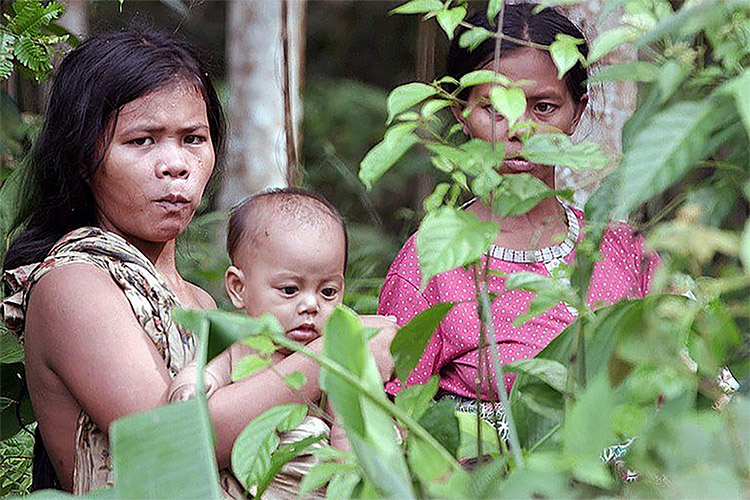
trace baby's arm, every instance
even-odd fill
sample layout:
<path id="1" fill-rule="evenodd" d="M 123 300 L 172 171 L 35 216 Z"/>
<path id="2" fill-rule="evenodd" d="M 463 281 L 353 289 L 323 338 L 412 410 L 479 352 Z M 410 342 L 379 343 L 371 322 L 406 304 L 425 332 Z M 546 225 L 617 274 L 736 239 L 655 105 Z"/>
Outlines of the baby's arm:
<path id="1" fill-rule="evenodd" d="M 218 389 L 231 383 L 231 374 L 234 363 L 243 356 L 251 353 L 250 348 L 240 342 L 237 342 L 215 357 L 211 362 L 207 364 L 204 373 L 204 381 L 206 388 L 207 397 L 211 396 Z M 168 402 L 183 401 L 193 398 L 196 394 L 197 363 L 195 360 L 187 364 L 183 368 L 175 377 L 170 385 L 168 397 Z"/>
<path id="2" fill-rule="evenodd" d="M 345 451 L 349 451 L 350 446 L 343 427 L 339 424 L 332 407 L 329 401 L 326 401 L 324 411 L 333 418 L 333 422 L 331 426 L 330 436 L 329 440 L 332 447 Z"/>

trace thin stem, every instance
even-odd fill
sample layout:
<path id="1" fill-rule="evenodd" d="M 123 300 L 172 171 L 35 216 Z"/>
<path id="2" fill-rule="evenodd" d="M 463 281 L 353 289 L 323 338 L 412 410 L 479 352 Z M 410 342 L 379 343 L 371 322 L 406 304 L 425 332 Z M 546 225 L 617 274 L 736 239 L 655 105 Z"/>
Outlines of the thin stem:
<path id="1" fill-rule="evenodd" d="M 538 441 L 534 445 L 529 451 L 529 453 L 533 453 L 535 451 L 543 444 L 553 436 L 561 427 L 561 423 L 556 423 L 549 432 Z"/>
<path id="2" fill-rule="evenodd" d="M 509 438 L 511 451 L 518 468 L 523 469 L 524 463 L 517 431 L 509 404 L 504 382 L 502 367 L 500 363 L 498 348 L 495 339 L 495 330 L 492 317 L 490 303 L 486 286 L 483 286 L 480 291 L 480 302 L 482 305 L 483 316 L 482 321 L 485 325 L 489 343 L 494 372 L 496 375 L 495 380 L 499 396 L 505 412 L 509 429 Z"/>
<path id="3" fill-rule="evenodd" d="M 578 370 L 578 382 L 582 389 L 586 387 L 587 374 L 586 373 L 586 357 L 585 334 L 585 329 L 586 317 L 584 311 L 579 309 L 579 319 L 577 351 L 576 361 Z"/>

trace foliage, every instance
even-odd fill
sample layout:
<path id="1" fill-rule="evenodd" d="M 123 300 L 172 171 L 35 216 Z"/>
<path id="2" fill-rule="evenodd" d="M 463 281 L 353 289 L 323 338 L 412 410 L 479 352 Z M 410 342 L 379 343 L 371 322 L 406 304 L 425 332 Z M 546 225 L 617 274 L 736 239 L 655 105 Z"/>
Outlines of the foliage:
<path id="1" fill-rule="evenodd" d="M 532 309 L 537 313 L 563 300 L 578 309 L 580 318 L 534 358 L 499 368 L 496 342 L 489 342 L 495 370 L 517 373 L 509 400 L 512 453 L 474 419 L 476 432 L 444 402 L 434 403 L 438 380 L 404 390 L 393 403 L 386 398 L 366 342 L 366 333 L 351 310 L 338 308 L 326 327 L 323 355 L 285 338 L 273 317 L 250 318 L 217 311 L 183 312 L 176 318 L 200 337 L 201 364 L 241 338 L 257 337 L 315 360 L 324 369 L 320 380 L 353 447 L 350 454 L 325 448 L 317 455 L 322 461 L 306 478 L 302 488 L 308 491 L 327 484 L 330 497 L 552 498 L 567 497 L 746 497 L 750 492 L 750 409 L 746 393 L 750 381 L 748 295 L 750 285 L 748 216 L 746 207 L 750 194 L 750 125 L 746 84 L 750 65 L 750 10 L 746 3 L 723 0 L 684 3 L 676 9 L 665 0 L 624 0 L 622 25 L 602 34 L 594 43 L 588 64 L 624 43 L 636 43 L 647 60 L 632 77 L 645 83 L 638 109 L 623 131 L 623 157 L 617 170 L 586 206 L 588 238 L 579 245 L 576 264 L 547 280 L 523 275 L 508 277 L 511 286 L 536 294 Z M 445 179 L 427 200 L 418 243 L 419 258 L 428 276 L 460 265 L 475 268 L 478 309 L 487 338 L 494 339 L 481 257 L 498 228 L 467 217 L 456 207 L 460 195 L 477 195 L 500 216 L 523 213 L 552 193 L 524 177 L 499 175 L 496 170 L 506 156 L 502 146 L 457 138 L 457 129 L 443 127 L 440 110 L 458 102 L 459 90 L 490 78 L 498 84 L 489 104 L 510 121 L 518 120 L 523 87 L 497 76 L 481 72 L 459 82 L 446 79 L 398 87 L 387 101 L 390 126 L 383 139 L 362 162 L 360 176 L 366 185 L 388 180 L 400 158 L 420 145 L 432 154 L 432 164 Z M 180 497 L 196 494 L 215 498 L 219 495 L 205 397 L 129 417 L 115 424 L 113 443 L 117 488 L 91 496 L 167 494 Z M 624 214 L 664 193 L 676 199 L 653 222 L 647 241 L 661 252 L 663 264 L 654 286 L 661 291 L 692 291 L 693 299 L 666 293 L 592 310 L 585 301 L 599 237 L 612 214 Z M 306 443 L 291 447 L 278 446 L 277 433 L 296 424 L 304 406 L 273 408 L 253 421 L 233 453 L 233 465 L 247 486 L 263 487 L 281 464 L 303 450 Z M 534 135 L 534 123 L 516 123 L 524 143 L 523 156 L 538 161 L 563 152 L 567 165 L 583 168 L 603 167 L 602 153 L 593 145 L 568 145 L 562 137 Z M 464 21 L 465 1 L 411 0 L 395 11 L 435 17 L 449 39 Z M 177 433 L 171 445 L 160 445 L 157 462 L 144 462 L 139 434 L 145 430 Z M 726 398 L 716 383 L 716 372 L 727 365 L 742 382 L 742 390 L 719 412 L 713 407 Z M 577 41 L 563 38 L 548 47 L 561 74 L 570 66 Z M 391 347 L 403 374 L 414 364 L 414 347 L 401 339 Z M 628 450 L 625 463 L 609 467 L 600 456 L 604 448 L 620 443 Z M 466 47 L 503 34 L 468 29 L 459 39 Z M 418 323 L 424 338 L 446 310 L 430 310 Z M 623 79 L 629 67 L 610 68 L 597 78 Z M 456 458 L 469 456 L 480 463 L 473 471 L 461 468 Z M 405 442 L 398 444 L 392 422 L 409 431 Z M 487 4 L 490 19 L 502 9 L 502 0 Z M 620 480 L 631 468 L 641 479 L 631 484 Z M 501 397 L 506 398 L 502 377 L 495 377 Z M 483 447 L 495 460 L 482 464 Z M 681 181 L 700 179 L 695 187 Z M 169 474 L 169 485 L 158 485 Z"/>
<path id="2" fill-rule="evenodd" d="M 14 60 L 18 67 L 27 72 L 38 81 L 46 79 L 48 73 L 52 68 L 52 57 L 56 46 L 69 40 L 70 36 L 63 30 L 51 23 L 65 12 L 65 4 L 61 2 L 51 1 L 44 3 L 40 0 L 17 0 L 12 3 L 13 13 L 4 15 L 6 23 L 0 26 L 0 80 L 6 80 L 14 69 Z"/>

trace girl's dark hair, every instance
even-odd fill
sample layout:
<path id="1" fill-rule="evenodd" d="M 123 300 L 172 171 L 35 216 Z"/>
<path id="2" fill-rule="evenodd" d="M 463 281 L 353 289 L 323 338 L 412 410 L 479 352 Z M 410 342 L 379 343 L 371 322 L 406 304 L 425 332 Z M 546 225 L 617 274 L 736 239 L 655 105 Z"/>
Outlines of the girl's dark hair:
<path id="1" fill-rule="evenodd" d="M 588 46 L 582 33 L 567 17 L 552 8 L 546 8 L 535 14 L 533 10 L 539 6 L 532 3 L 521 3 L 517 4 L 506 4 L 504 9 L 502 33 L 510 37 L 547 46 L 554 42 L 558 33 L 564 34 L 584 40 L 577 48 L 583 56 L 588 56 Z M 456 34 L 449 51 L 446 70 L 447 74 L 457 79 L 470 72 L 482 68 L 494 59 L 495 45 L 495 38 L 488 39 L 472 50 L 458 46 L 461 35 L 467 28 L 462 27 Z M 586 91 L 587 71 L 579 61 L 564 77 L 568 90 L 576 103 L 580 102 Z M 478 12 L 467 19 L 468 24 L 481 27 L 493 32 L 497 30 L 496 22 L 491 24 L 484 12 Z M 501 40 L 501 54 L 510 52 L 524 46 L 505 39 Z M 459 96 L 466 98 L 466 94 Z"/>
<path id="2" fill-rule="evenodd" d="M 183 80 L 193 84 L 205 100 L 211 137 L 217 160 L 223 151 L 226 125 L 221 105 L 206 68 L 187 42 L 173 35 L 155 31 L 128 30 L 93 36 L 65 56 L 56 73 L 43 127 L 29 158 L 28 183 L 35 194 L 28 208 L 30 215 L 25 221 L 25 229 L 13 242 L 6 255 L 3 265 L 5 270 L 42 260 L 56 241 L 71 230 L 96 223 L 96 207 L 89 181 L 102 162 L 112 136 L 119 111 L 125 104 L 176 81 Z"/>

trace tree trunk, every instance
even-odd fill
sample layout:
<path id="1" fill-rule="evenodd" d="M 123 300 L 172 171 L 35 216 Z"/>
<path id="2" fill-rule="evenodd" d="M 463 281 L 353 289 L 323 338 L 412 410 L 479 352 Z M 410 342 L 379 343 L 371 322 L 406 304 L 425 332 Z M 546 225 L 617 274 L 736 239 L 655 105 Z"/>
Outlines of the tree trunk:
<path id="1" fill-rule="evenodd" d="M 234 205 L 247 196 L 269 187 L 286 186 L 294 176 L 298 156 L 299 136 L 302 108 L 299 92 L 303 73 L 304 33 L 306 6 L 305 0 L 231 0 L 228 5 L 227 49 L 228 69 L 228 80 L 231 91 L 228 116 L 230 128 L 225 174 L 219 198 L 219 207 L 225 209 Z"/>

